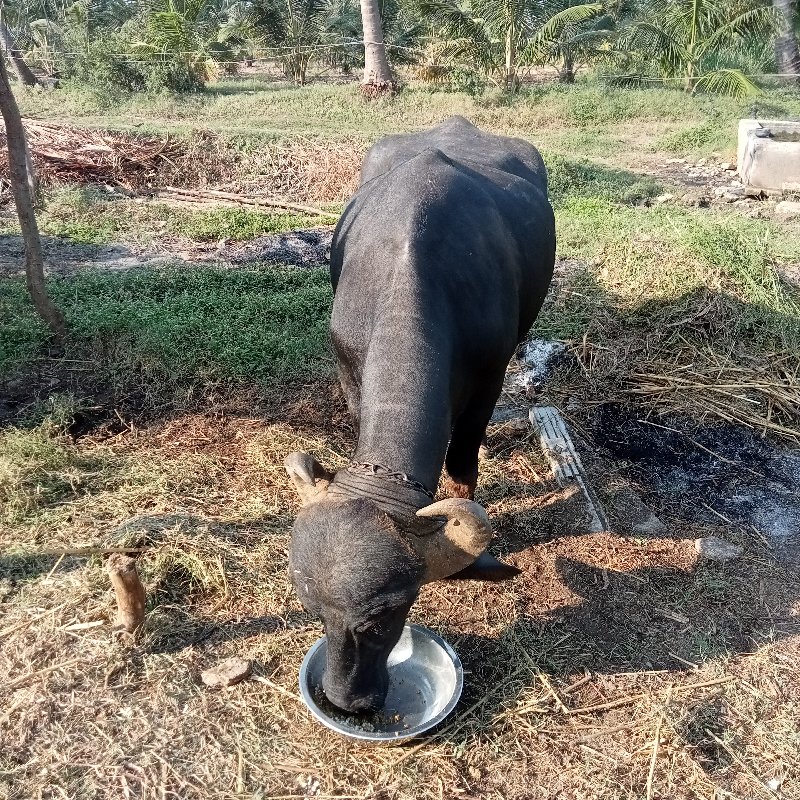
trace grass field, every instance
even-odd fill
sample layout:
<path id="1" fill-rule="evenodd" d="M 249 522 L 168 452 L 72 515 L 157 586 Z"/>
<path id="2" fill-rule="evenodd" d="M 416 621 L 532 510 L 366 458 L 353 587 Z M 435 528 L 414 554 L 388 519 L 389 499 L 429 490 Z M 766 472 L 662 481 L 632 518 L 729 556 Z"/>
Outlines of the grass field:
<path id="1" fill-rule="evenodd" d="M 109 100 L 72 89 L 21 96 L 23 114 L 75 126 L 186 137 L 198 181 L 248 193 L 265 184 L 297 201 L 337 210 L 354 182 L 362 149 L 383 133 L 418 129 L 458 112 L 491 130 L 527 137 L 544 150 L 557 219 L 559 265 L 553 290 L 531 336 L 565 343 L 567 354 L 535 399 L 562 409 L 612 521 L 613 533 L 587 534 L 573 498 L 556 487 L 534 434 L 509 424 L 493 425 L 478 491 L 498 533 L 494 549 L 524 570 L 520 578 L 505 585 L 439 584 L 425 588 L 411 618 L 442 633 L 460 654 L 467 671 L 465 695 L 455 714 L 429 738 L 402 748 L 368 748 L 346 741 L 314 724 L 298 698 L 296 675 L 303 654 L 322 631 L 296 600 L 285 571 L 288 534 L 298 504 L 281 467 L 286 452 L 308 449 L 329 466 L 344 464 L 354 443 L 326 337 L 331 297 L 326 270 L 254 261 L 238 265 L 194 258 L 201 248 L 329 222 L 309 214 L 142 200 L 96 187 L 50 186 L 39 219 L 53 258 L 50 289 L 69 320 L 69 340 L 56 352 L 33 314 L 15 266 L 20 244 L 10 207 L 0 221 L 0 798 L 478 798 L 800 798 L 800 518 L 789 516 L 784 540 L 771 535 L 761 490 L 788 485 L 774 464 L 800 464 L 800 293 L 790 277 L 800 263 L 800 225 L 751 206 L 680 202 L 688 187 L 668 159 L 731 161 L 742 104 L 663 90 L 613 90 L 586 84 L 537 87 L 513 100 L 410 89 L 393 101 L 365 104 L 352 86 L 313 85 L 299 89 L 252 79 L 225 82 L 196 97 Z M 149 593 L 146 624 L 134 642 L 112 639 L 113 597 L 100 554 L 83 553 L 122 544 L 145 548 L 138 562 Z M 254 678 L 225 691 L 209 691 L 198 679 L 202 670 L 233 653 L 254 660 Z M 110 271 L 101 260 L 111 245 L 167 255 L 166 264 Z M 743 556 L 725 565 L 699 560 L 692 540 L 712 534 L 743 546 Z M 631 491 L 657 513 L 665 528 L 646 536 L 630 527 Z M 761 116 L 800 114 L 798 98 L 775 91 L 760 98 Z M 58 254 L 84 253 L 90 266 L 63 270 Z M 745 491 L 756 499 L 747 517 L 731 499 Z"/>

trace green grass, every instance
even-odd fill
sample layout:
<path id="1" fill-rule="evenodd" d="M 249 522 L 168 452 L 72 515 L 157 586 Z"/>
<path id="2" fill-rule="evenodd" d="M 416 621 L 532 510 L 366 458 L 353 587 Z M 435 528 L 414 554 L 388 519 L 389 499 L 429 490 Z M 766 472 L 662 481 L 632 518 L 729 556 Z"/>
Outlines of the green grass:
<path id="1" fill-rule="evenodd" d="M 219 381 L 250 381 L 260 384 L 274 384 L 283 380 L 308 378 L 331 370 L 327 344 L 327 321 L 332 296 L 325 271 L 269 267 L 232 271 L 207 266 L 191 269 L 135 270 L 122 274 L 90 272 L 66 279 L 50 280 L 52 298 L 65 312 L 70 332 L 67 347 L 67 357 L 96 359 L 98 371 L 123 383 L 157 391 L 195 383 L 212 384 Z M 7 313 L 0 331 L 0 374 L 19 368 L 45 345 L 45 332 L 35 319 L 21 280 L 6 280 L 0 283 L 0 305 Z"/>
<path id="2" fill-rule="evenodd" d="M 132 96 L 107 102 L 94 93 L 74 86 L 52 92 L 21 92 L 20 103 L 24 114 L 89 126 L 133 131 L 189 134 L 199 128 L 254 141 L 295 135 L 333 138 L 344 135 L 357 135 L 373 141 L 378 135 L 427 127 L 457 113 L 496 131 L 522 136 L 546 147 L 558 143 L 567 128 L 593 130 L 637 120 L 646 132 L 648 127 L 673 124 L 676 130 L 700 127 L 711 122 L 721 134 L 707 144 L 735 146 L 735 121 L 750 114 L 752 102 L 705 96 L 689 96 L 680 90 L 663 88 L 631 89 L 608 87 L 587 79 L 570 86 L 554 84 L 530 88 L 512 97 L 493 89 L 478 99 L 462 93 L 434 92 L 424 88 L 407 88 L 397 98 L 365 103 L 359 96 L 357 85 L 314 84 L 302 87 L 256 79 L 231 79 L 209 86 L 205 92 L 189 96 Z M 761 115 L 800 115 L 800 99 L 790 91 L 771 90 L 757 99 Z"/>
<path id="3" fill-rule="evenodd" d="M 729 120 L 725 120 L 724 124 L 712 121 L 706 121 L 701 124 L 676 129 L 657 138 L 650 147 L 655 152 L 665 152 L 683 156 L 691 154 L 699 154 L 706 153 L 712 149 L 723 149 L 729 145 L 731 137 Z"/>
<path id="4" fill-rule="evenodd" d="M 650 331 L 666 318 L 677 321 L 703 290 L 730 298 L 738 312 L 726 323 L 729 333 L 752 338 L 752 346 L 792 347 L 797 340 L 797 299 L 774 277 L 773 264 L 800 257 L 798 230 L 730 215 L 646 204 L 670 187 L 625 167 L 617 143 L 641 127 L 641 153 L 658 144 L 674 153 L 732 144 L 736 118 L 750 109 L 731 99 L 692 97 L 671 89 L 613 89 L 589 82 L 533 88 L 514 97 L 491 91 L 478 100 L 463 94 L 408 90 L 393 100 L 364 103 L 354 87 L 318 84 L 302 88 L 254 80 L 222 83 L 195 97 L 127 98 L 100 118 L 95 100 L 83 94 L 70 110 L 76 122 L 124 127 L 144 123 L 136 130 L 204 127 L 221 132 L 251 170 L 260 168 L 259 148 L 268 138 L 305 135 L 335 138 L 355 132 L 363 138 L 430 125 L 454 113 L 463 113 L 489 129 L 522 135 L 543 146 L 556 213 L 560 256 L 587 264 L 567 297 L 545 311 L 536 325 L 539 334 L 575 340 L 604 322 Z M 70 326 L 68 355 L 95 358 L 104 372 L 122 381 L 140 380 L 151 390 L 194 382 L 251 381 L 262 384 L 331 369 L 325 338 L 331 293 L 324 273 L 266 269 L 228 271 L 202 267 L 105 275 L 93 273 L 51 282 L 54 299 L 65 308 Z M 246 240 L 260 234 L 313 225 L 314 217 L 232 208 L 190 211 L 158 203 L 111 199 L 101 191 L 66 189 L 53 193 L 39 217 L 44 234 L 91 245 L 117 240 L 149 243 L 166 233 L 199 240 Z M 0 283 L 0 372 L 9 373 L 41 352 L 46 334 L 31 312 L 20 281 Z M 70 88 L 63 93 L 22 93 L 26 112 L 52 118 L 64 112 L 64 99 L 81 94 Z M 774 91 L 760 99 L 762 113 L 800 113 L 800 98 Z"/>
<path id="5" fill-rule="evenodd" d="M 262 235 L 312 227 L 320 224 L 320 217 L 297 214 L 267 213 L 237 208 L 218 207 L 211 210 L 191 213 L 171 214 L 169 226 L 173 233 L 178 233 L 198 241 L 211 241 L 220 239 L 247 240 Z"/>
<path id="6" fill-rule="evenodd" d="M 636 326 L 646 334 L 659 333 L 659 325 L 686 317 L 687 309 L 702 301 L 700 295 L 717 294 L 737 313 L 720 321 L 726 338 L 732 336 L 753 349 L 766 348 L 791 351 L 800 347 L 800 296 L 777 279 L 774 267 L 800 244 L 794 235 L 767 221 L 670 207 L 626 206 L 601 197 L 586 197 L 577 192 L 557 204 L 558 256 L 587 264 L 577 276 L 568 296 L 544 310 L 536 324 L 536 335 L 559 339 L 578 339 L 604 319 L 620 331 Z M 604 336 L 612 336 L 615 331 L 606 329 Z"/>
<path id="7" fill-rule="evenodd" d="M 597 164 L 585 159 L 569 158 L 545 152 L 544 157 L 547 167 L 550 200 L 556 208 L 571 199 L 582 198 L 593 198 L 599 200 L 612 201 L 625 205 L 638 203 L 661 194 L 666 189 L 654 179 L 625 170 L 611 168 Z"/>
<path id="8" fill-rule="evenodd" d="M 37 216 L 41 234 L 83 245 L 100 245 L 118 242 L 149 244 L 165 232 L 198 241 L 216 241 L 223 238 L 238 241 L 250 239 L 260 235 L 306 228 L 330 222 L 330 218 L 278 211 L 264 211 L 218 206 L 205 210 L 186 209 L 155 201 L 136 202 L 86 187 L 69 187 L 56 189 L 46 194 L 44 203 Z M 15 216 L 9 214 L 0 225 L 0 233 L 19 234 L 19 228 Z"/>

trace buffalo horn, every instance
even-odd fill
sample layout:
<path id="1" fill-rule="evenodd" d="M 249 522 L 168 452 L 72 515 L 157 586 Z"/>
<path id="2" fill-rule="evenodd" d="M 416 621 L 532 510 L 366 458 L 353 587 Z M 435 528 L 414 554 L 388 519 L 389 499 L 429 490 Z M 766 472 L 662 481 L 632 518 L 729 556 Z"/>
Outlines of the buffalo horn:
<path id="1" fill-rule="evenodd" d="M 416 537 L 419 547 L 419 555 L 423 558 L 426 568 L 424 582 L 429 582 L 445 578 L 465 568 L 481 555 L 490 542 L 492 531 L 488 516 L 484 508 L 478 503 L 466 499 L 452 498 L 434 503 L 417 511 L 417 517 L 444 517 L 448 521 L 432 535 Z"/>
<path id="2" fill-rule="evenodd" d="M 300 452 L 292 452 L 284 460 L 285 469 L 292 480 L 304 505 L 308 505 L 322 499 L 325 495 L 332 477 L 316 459 L 308 453 Z"/>

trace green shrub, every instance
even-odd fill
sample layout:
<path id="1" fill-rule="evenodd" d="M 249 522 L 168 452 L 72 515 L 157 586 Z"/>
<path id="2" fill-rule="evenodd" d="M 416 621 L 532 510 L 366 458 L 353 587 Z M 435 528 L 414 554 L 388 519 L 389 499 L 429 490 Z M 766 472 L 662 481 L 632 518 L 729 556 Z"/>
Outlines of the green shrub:
<path id="1" fill-rule="evenodd" d="M 456 67 L 450 74 L 450 86 L 453 91 L 465 93 L 472 97 L 480 97 L 485 93 L 487 86 L 487 81 L 479 71 L 465 67 Z"/>
<path id="2" fill-rule="evenodd" d="M 319 223 L 319 218 L 295 214 L 279 213 L 273 214 L 239 208 L 218 207 L 211 210 L 175 217 L 172 221 L 173 231 L 199 241 L 212 241 L 221 239 L 244 240 L 251 239 L 264 234 L 284 232 L 288 230 L 306 228 Z"/>

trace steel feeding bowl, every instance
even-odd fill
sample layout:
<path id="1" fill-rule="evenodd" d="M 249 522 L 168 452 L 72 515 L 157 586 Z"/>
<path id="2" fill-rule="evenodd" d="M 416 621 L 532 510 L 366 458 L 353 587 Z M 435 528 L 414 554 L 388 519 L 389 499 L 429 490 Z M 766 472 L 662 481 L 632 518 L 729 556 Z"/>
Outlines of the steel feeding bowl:
<path id="1" fill-rule="evenodd" d="M 300 671 L 300 686 L 302 698 L 312 713 L 323 725 L 346 736 L 362 740 L 378 742 L 396 741 L 417 736 L 434 727 L 453 710 L 460 697 L 463 686 L 463 669 L 459 658 L 450 646 L 438 635 L 420 625 L 406 625 L 399 641 L 388 658 L 389 687 L 385 705 L 378 713 L 369 715 L 351 715 L 333 706 L 324 695 L 321 686 L 326 662 L 327 640 L 324 636 L 315 643 L 305 656 Z"/>

